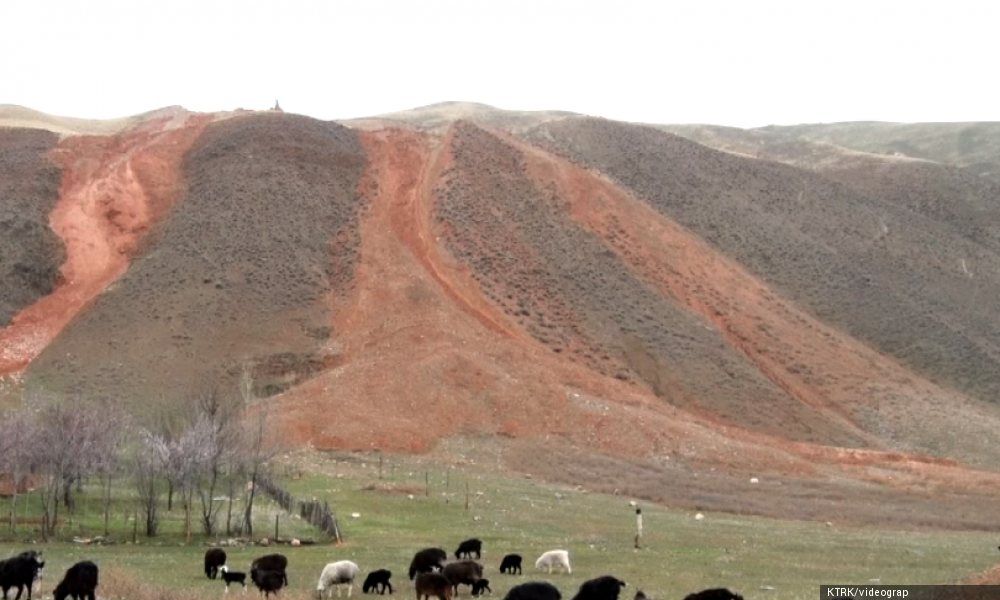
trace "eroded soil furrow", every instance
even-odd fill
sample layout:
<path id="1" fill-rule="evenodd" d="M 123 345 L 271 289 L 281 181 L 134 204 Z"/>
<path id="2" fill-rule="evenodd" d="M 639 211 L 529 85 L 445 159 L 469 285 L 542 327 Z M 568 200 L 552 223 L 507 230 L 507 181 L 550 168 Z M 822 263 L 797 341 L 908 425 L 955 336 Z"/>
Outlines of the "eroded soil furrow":
<path id="1" fill-rule="evenodd" d="M 53 160 L 63 169 L 60 198 L 50 217 L 50 226 L 66 247 L 66 259 L 60 269 L 60 282 L 54 291 L 16 315 L 9 326 L 0 331 L 0 375 L 10 375 L 26 368 L 82 309 L 128 269 L 130 260 L 138 251 L 148 231 L 172 205 L 180 180 L 180 160 L 211 117 L 183 114 L 147 122 L 115 136 L 82 136 L 65 138 L 52 152 Z"/>

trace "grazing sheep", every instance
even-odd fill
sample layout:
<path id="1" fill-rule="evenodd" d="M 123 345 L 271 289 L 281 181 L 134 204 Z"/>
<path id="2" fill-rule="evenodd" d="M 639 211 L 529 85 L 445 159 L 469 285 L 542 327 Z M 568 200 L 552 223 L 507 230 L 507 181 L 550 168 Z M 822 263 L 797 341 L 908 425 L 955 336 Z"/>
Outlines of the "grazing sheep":
<path id="1" fill-rule="evenodd" d="M 711 588 L 687 595 L 683 600 L 743 600 L 742 596 L 731 591 L 725 588 Z"/>
<path id="2" fill-rule="evenodd" d="M 580 587 L 577 593 L 572 600 L 618 600 L 621 589 L 627 585 L 624 581 L 610 575 L 606 575 L 585 581 Z"/>
<path id="3" fill-rule="evenodd" d="M 639 589 L 636 593 L 634 597 L 634 600 L 649 600 L 647 596 L 644 594 L 643 590 Z"/>
<path id="4" fill-rule="evenodd" d="M 453 585 L 442 573 L 426 572 L 421 572 L 416 575 L 415 580 L 415 587 L 417 600 L 434 597 L 440 600 L 452 600 Z"/>
<path id="5" fill-rule="evenodd" d="M 266 599 L 273 593 L 277 596 L 277 592 L 285 586 L 287 582 L 287 577 L 285 571 L 269 570 L 262 570 L 256 567 L 252 567 L 250 573 L 251 580 L 260 591 L 264 593 Z"/>
<path id="6" fill-rule="evenodd" d="M 98 586 L 99 572 L 98 566 L 93 561 L 81 561 L 70 567 L 66 572 L 63 578 L 53 591 L 54 600 L 66 600 L 69 596 L 77 600 L 96 600 L 96 587 Z"/>
<path id="7" fill-rule="evenodd" d="M 515 569 L 518 574 L 522 573 L 522 556 L 518 554 L 506 554 L 503 558 L 499 569 L 501 573 L 508 573 L 512 575 L 515 574 Z"/>
<path id="8" fill-rule="evenodd" d="M 3 592 L 3 598 L 6 600 L 8 592 L 11 588 L 16 587 L 18 591 L 15 600 L 19 600 L 24 588 L 27 587 L 27 599 L 31 599 L 32 589 L 36 581 L 40 576 L 45 563 L 39 560 L 40 552 L 30 550 L 19 554 L 13 557 L 0 561 L 0 586 Z"/>
<path id="9" fill-rule="evenodd" d="M 363 593 L 377 592 L 384 595 L 386 588 L 391 595 L 394 591 L 389 580 L 392 574 L 388 569 L 378 569 L 368 574 L 363 584 Z"/>
<path id="10" fill-rule="evenodd" d="M 565 570 L 568 575 L 572 573 L 570 566 L 568 550 L 552 550 L 544 553 L 537 559 L 535 565 L 536 569 L 547 568 L 547 572 L 551 574 L 554 566 L 558 566 Z"/>
<path id="11" fill-rule="evenodd" d="M 472 558 L 472 554 L 475 553 L 477 559 L 481 558 L 481 554 L 482 540 L 475 538 L 464 540 L 455 552 L 455 558 L 459 559 L 463 558 L 463 554 L 467 558 Z"/>
<path id="12" fill-rule="evenodd" d="M 492 596 L 492 591 L 489 585 L 489 580 L 481 578 L 472 585 L 472 590 L 471 595 L 474 597 L 479 597 L 488 592 Z"/>
<path id="13" fill-rule="evenodd" d="M 341 597 L 341 591 L 340 584 L 348 584 L 348 599 L 352 595 L 353 583 L 359 571 L 358 565 L 352 561 L 348 560 L 342 560 L 327 564 L 322 571 L 317 584 L 316 594 L 317 598 L 325 598 L 331 586 L 337 586 L 337 596 Z"/>
<path id="14" fill-rule="evenodd" d="M 446 551 L 440 548 L 426 548 L 417 552 L 414 556 L 409 567 L 409 577 L 412 581 L 417 573 L 427 573 L 431 572 L 436 568 L 443 568 L 447 559 L 447 555 Z"/>
<path id="15" fill-rule="evenodd" d="M 510 589 L 503 600 L 562 600 L 562 595 L 552 583 L 541 581 L 534 581 L 517 585 Z"/>
<path id="16" fill-rule="evenodd" d="M 451 582 L 454 587 L 455 596 L 458 594 L 458 586 L 461 584 L 472 586 L 483 577 L 483 566 L 473 560 L 463 560 L 446 564 L 441 573 Z"/>
<path id="17" fill-rule="evenodd" d="M 288 558 L 281 554 L 269 554 L 255 559 L 251 564 L 251 579 L 253 579 L 253 574 L 254 570 L 261 572 L 274 571 L 282 573 L 283 586 L 288 586 L 287 572 Z"/>
<path id="18" fill-rule="evenodd" d="M 225 583 L 225 593 L 228 593 L 229 587 L 231 583 L 239 583 L 243 588 L 243 593 L 246 593 L 246 586 L 245 582 L 246 578 L 246 573 L 242 572 L 229 571 L 228 566 L 224 565 L 218 567 L 218 571 Z"/>
<path id="19" fill-rule="evenodd" d="M 209 548 L 204 555 L 204 566 L 206 576 L 210 579 L 215 580 L 220 567 L 226 564 L 227 556 L 226 552 L 220 548 Z"/>

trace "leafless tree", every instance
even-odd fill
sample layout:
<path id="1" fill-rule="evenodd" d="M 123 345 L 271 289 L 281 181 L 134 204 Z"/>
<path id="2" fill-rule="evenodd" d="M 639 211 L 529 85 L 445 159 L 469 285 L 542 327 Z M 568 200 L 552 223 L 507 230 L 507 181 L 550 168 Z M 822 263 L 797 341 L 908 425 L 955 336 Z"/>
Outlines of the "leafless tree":
<path id="1" fill-rule="evenodd" d="M 133 428 L 132 420 L 124 411 L 108 406 L 103 418 L 104 426 L 99 443 L 100 450 L 96 458 L 95 470 L 99 477 L 101 484 L 102 505 L 104 522 L 104 537 L 109 535 L 110 514 L 112 502 L 112 488 L 114 479 L 119 469 L 126 442 Z"/>
<path id="2" fill-rule="evenodd" d="M 0 421 L 0 471 L 9 478 L 12 493 L 10 506 L 9 525 L 11 532 L 16 531 L 17 524 L 16 517 L 16 504 L 21 487 L 31 472 L 33 458 L 34 439 L 37 434 L 37 427 L 34 416 L 30 414 L 28 410 L 23 408 L 6 413 Z"/>
<path id="3" fill-rule="evenodd" d="M 198 415 L 176 441 L 169 445 L 169 460 L 175 470 L 178 490 L 181 494 L 185 513 L 185 533 L 187 541 L 190 542 L 192 531 L 191 515 L 195 491 L 198 487 L 200 476 L 208 466 L 212 457 L 214 440 L 214 424 L 204 415 Z"/>
<path id="4" fill-rule="evenodd" d="M 162 491 L 158 481 L 164 476 L 169 455 L 169 449 L 162 437 L 155 434 L 146 429 L 140 429 L 137 444 L 132 455 L 132 471 L 138 493 L 140 509 L 144 517 L 145 534 L 150 537 L 157 535 L 159 524 L 158 516 L 159 500 Z"/>
<path id="5" fill-rule="evenodd" d="M 38 410 L 37 433 L 32 444 L 35 458 L 45 475 L 45 486 L 43 496 L 43 539 L 55 533 L 60 496 L 67 509 L 72 512 L 74 506 L 73 483 L 84 474 L 93 472 L 104 451 L 104 416 L 92 405 L 81 400 L 64 400 L 42 397 Z"/>
<path id="6" fill-rule="evenodd" d="M 249 365 L 244 365 L 240 382 L 240 389 L 243 402 L 243 415 L 240 442 L 240 453 L 243 470 L 249 478 L 244 504 L 245 506 L 242 529 L 248 535 L 253 535 L 253 510 L 258 480 L 268 462 L 277 454 L 277 448 L 270 434 L 270 412 L 268 404 L 256 402 L 252 372 Z"/>
<path id="7" fill-rule="evenodd" d="M 201 519 L 203 531 L 206 535 L 214 535 L 219 507 L 214 498 L 225 472 L 225 466 L 231 461 L 236 448 L 239 415 L 238 404 L 221 394 L 214 388 L 198 396 L 198 417 L 207 421 L 210 425 L 211 432 L 206 446 L 207 454 L 201 473 L 198 489 L 198 493 L 202 509 Z"/>

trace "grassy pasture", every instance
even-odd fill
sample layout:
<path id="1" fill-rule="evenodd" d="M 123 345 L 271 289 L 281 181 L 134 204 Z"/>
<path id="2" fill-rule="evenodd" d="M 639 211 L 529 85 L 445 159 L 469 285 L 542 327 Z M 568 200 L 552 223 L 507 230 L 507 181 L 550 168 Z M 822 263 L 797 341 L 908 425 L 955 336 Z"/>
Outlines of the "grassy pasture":
<path id="1" fill-rule="evenodd" d="M 392 457 L 383 466 L 383 478 L 378 478 L 377 459 L 356 453 L 313 457 L 300 478 L 284 481 L 294 495 L 330 500 L 337 513 L 346 542 L 280 549 L 290 557 L 288 598 L 309 598 L 324 563 L 345 558 L 358 562 L 363 574 L 380 567 L 392 569 L 396 595 L 413 598 L 406 570 L 414 550 L 435 544 L 451 552 L 467 537 L 480 537 L 484 543 L 483 563 L 496 598 L 517 583 L 535 579 L 550 579 L 569 599 L 583 580 L 612 573 L 630 584 L 621 599 L 628 600 L 637 588 L 658 599 L 679 599 L 689 592 L 722 585 L 742 593 L 746 599 L 816 599 L 819 584 L 862 584 L 878 578 L 882 584 L 921 584 L 954 582 L 995 565 L 996 539 L 991 533 L 887 531 L 707 513 L 699 522 L 691 512 L 640 503 L 644 519 L 643 548 L 634 549 L 635 513 L 625 497 L 584 492 L 578 488 L 552 485 L 471 465 L 443 465 L 406 457 Z M 204 539 L 185 547 L 174 534 L 152 540 L 140 538 L 139 543 L 97 547 L 62 542 L 41 546 L 49 565 L 43 593 L 48 595 L 64 569 L 77 560 L 92 558 L 102 566 L 102 597 L 148 599 L 219 597 L 223 584 L 205 579 L 201 567 Z M 540 552 L 557 547 L 571 551 L 572 575 L 536 573 L 532 563 Z M 227 548 L 231 568 L 247 569 L 250 560 L 274 548 Z M 504 553 L 519 552 L 526 558 L 523 576 L 501 575 L 497 569 Z M 286 517 L 289 528 L 282 532 L 320 539 L 305 523 Z M 26 549 L 25 543 L 0 544 L 0 556 Z M 468 598 L 468 588 L 462 587 L 459 594 Z M 465 507 L 467 483 L 470 508 Z"/>

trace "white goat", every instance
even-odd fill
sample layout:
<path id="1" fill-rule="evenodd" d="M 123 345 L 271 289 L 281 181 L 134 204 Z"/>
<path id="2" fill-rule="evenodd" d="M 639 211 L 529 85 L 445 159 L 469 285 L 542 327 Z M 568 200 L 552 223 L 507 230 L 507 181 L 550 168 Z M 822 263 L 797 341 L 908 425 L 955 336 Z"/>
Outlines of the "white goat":
<path id="1" fill-rule="evenodd" d="M 544 553 L 535 562 L 536 569 L 547 568 L 547 573 L 552 573 L 553 567 L 558 566 L 565 570 L 566 573 L 571 574 L 568 550 L 552 550 Z"/>
<path id="2" fill-rule="evenodd" d="M 324 568 L 319 578 L 317 586 L 316 596 L 321 599 L 326 597 L 327 593 L 331 586 L 337 585 L 337 596 L 341 597 L 341 591 L 340 584 L 348 583 L 348 597 L 351 597 L 353 582 L 359 572 L 359 568 L 357 564 L 349 560 L 342 560 L 327 564 Z"/>

